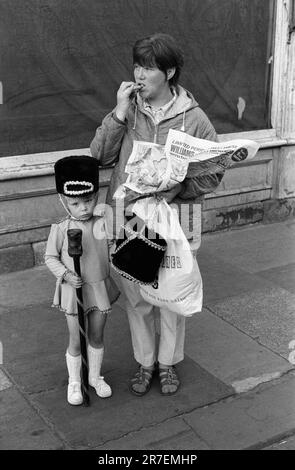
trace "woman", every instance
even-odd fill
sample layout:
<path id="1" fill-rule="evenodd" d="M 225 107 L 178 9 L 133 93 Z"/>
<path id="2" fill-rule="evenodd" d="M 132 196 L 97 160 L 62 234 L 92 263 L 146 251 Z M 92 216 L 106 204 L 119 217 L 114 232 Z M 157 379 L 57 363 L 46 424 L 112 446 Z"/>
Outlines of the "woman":
<path id="1" fill-rule="evenodd" d="M 115 163 L 107 196 L 106 203 L 115 206 L 113 195 L 119 185 L 126 181 L 125 167 L 132 150 L 134 140 L 148 141 L 164 145 L 170 128 L 180 130 L 199 138 L 217 141 L 217 135 L 211 123 L 190 92 L 177 84 L 183 64 L 182 54 L 174 39 L 166 34 L 159 33 L 137 41 L 133 47 L 134 81 L 122 82 L 117 93 L 117 107 L 105 117 L 91 144 L 91 153 L 103 166 Z M 140 294 L 138 285 L 122 277 L 121 284 L 126 296 L 126 309 L 129 321 L 135 359 L 139 364 L 138 370 L 131 381 L 130 388 L 135 395 L 142 396 L 149 391 L 153 375 L 157 367 L 159 368 L 160 387 L 162 395 L 170 395 L 176 393 L 180 385 L 175 365 L 184 359 L 185 318 L 163 309 L 160 310 L 160 335 L 158 349 L 156 342 L 155 315 L 153 306 L 144 301 Z M 191 249 L 195 250 L 200 246 L 201 223 L 201 202 L 203 194 L 213 191 L 220 183 L 223 173 L 211 174 L 201 177 L 189 177 L 189 170 L 187 178 L 168 191 L 160 193 L 169 203 L 174 202 L 179 203 L 181 212 L 188 214 L 188 209 L 194 205 L 194 220 L 190 219 L 187 227 L 181 226 L 186 233 L 193 223 L 198 222 L 190 236 L 192 240 Z"/>

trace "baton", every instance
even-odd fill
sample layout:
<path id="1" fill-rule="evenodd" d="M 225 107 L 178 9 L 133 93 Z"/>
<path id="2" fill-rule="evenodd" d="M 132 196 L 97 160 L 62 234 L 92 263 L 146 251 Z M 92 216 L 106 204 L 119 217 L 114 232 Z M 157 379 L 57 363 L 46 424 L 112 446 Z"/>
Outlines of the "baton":
<path id="1" fill-rule="evenodd" d="M 83 400 L 83 404 L 86 406 L 89 406 L 89 394 L 88 371 L 88 361 L 87 354 L 86 337 L 85 324 L 83 304 L 82 287 L 76 289 L 77 303 L 78 315 L 79 327 L 80 343 L 82 363 L 82 380 L 81 384 Z M 80 262 L 80 258 L 82 254 L 82 229 L 70 229 L 67 231 L 68 241 L 68 252 L 69 256 L 73 258 L 74 265 L 74 269 L 77 275 L 81 278 Z"/>

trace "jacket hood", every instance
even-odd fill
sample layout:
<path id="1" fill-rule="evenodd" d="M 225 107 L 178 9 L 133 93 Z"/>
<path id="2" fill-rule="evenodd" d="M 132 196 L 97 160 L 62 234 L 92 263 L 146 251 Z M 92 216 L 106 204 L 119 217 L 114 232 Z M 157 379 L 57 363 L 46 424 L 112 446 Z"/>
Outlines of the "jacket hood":
<path id="1" fill-rule="evenodd" d="M 178 85 L 174 89 L 177 95 L 176 99 L 172 106 L 169 109 L 165 115 L 165 120 L 173 118 L 179 114 L 183 114 L 183 123 L 181 129 L 183 131 L 185 131 L 185 117 L 187 111 L 194 108 L 199 107 L 199 105 L 192 94 L 182 86 Z M 143 104 L 143 100 L 139 94 L 138 94 L 134 100 L 133 105 L 134 103 L 134 112 L 135 116 L 133 128 L 134 129 L 136 128 L 137 118 L 137 113 L 139 109 L 141 113 L 147 114 Z"/>
<path id="2" fill-rule="evenodd" d="M 177 98 L 165 116 L 165 119 L 171 118 L 177 115 L 187 111 L 192 108 L 198 107 L 199 106 L 193 95 L 189 91 L 182 87 L 183 86 L 178 85 L 178 86 L 174 88 L 177 94 Z M 143 100 L 138 93 L 134 103 L 136 107 L 136 104 L 140 110 L 140 111 L 144 112 Z"/>

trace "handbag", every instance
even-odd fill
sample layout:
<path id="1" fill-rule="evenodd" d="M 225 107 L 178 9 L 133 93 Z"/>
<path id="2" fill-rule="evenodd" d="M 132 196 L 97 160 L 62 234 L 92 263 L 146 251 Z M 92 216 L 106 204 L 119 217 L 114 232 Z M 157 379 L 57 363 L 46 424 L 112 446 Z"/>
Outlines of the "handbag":
<path id="1" fill-rule="evenodd" d="M 136 283 L 147 285 L 153 283 L 157 277 L 158 271 L 167 247 L 167 241 L 157 233 L 147 227 L 143 221 L 143 226 L 139 231 L 132 229 L 128 222 L 122 227 L 123 231 L 121 232 L 120 237 L 116 242 L 115 250 L 111 256 L 111 264 L 115 271 L 124 277 Z"/>

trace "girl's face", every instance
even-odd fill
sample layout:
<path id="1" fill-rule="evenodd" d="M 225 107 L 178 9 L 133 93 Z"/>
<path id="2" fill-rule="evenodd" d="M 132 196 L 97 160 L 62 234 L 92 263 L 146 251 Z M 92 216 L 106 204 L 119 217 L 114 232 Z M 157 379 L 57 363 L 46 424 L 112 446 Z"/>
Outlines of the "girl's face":
<path id="1" fill-rule="evenodd" d="M 92 215 L 97 202 L 97 193 L 88 196 L 78 197 L 72 197 L 64 196 L 66 201 L 66 205 L 68 209 L 72 216 L 78 219 L 85 220 L 89 219 Z"/>
<path id="2" fill-rule="evenodd" d="M 153 67 L 143 67 L 138 64 L 134 64 L 134 77 L 137 84 L 142 85 L 142 87 L 139 92 L 142 98 L 148 100 L 152 101 L 156 99 L 169 89 L 169 81 L 168 81 L 165 73 L 155 66 Z"/>

